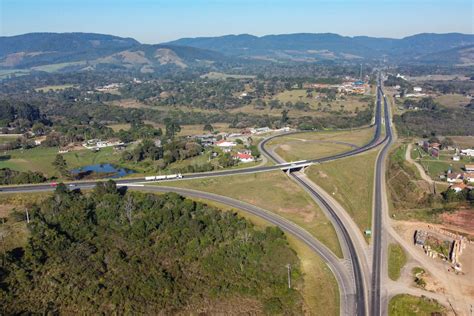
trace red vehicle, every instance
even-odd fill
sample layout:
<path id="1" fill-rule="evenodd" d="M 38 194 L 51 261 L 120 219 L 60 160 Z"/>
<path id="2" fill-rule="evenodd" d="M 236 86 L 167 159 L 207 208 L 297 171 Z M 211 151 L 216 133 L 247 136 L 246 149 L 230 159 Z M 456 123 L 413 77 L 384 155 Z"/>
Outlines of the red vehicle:
<path id="1" fill-rule="evenodd" d="M 55 182 L 51 182 L 50 185 L 52 187 L 56 187 L 57 185 L 57 183 Z"/>

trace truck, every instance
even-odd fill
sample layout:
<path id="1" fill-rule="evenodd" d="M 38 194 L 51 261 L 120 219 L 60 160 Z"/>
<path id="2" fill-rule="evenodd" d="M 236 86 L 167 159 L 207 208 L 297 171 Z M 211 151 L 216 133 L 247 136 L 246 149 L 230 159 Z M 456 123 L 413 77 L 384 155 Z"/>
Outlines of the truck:
<path id="1" fill-rule="evenodd" d="M 145 180 L 148 181 L 156 181 L 167 180 L 176 179 L 180 179 L 182 178 L 182 174 L 180 173 L 177 174 L 165 175 L 149 176 L 145 177 Z"/>

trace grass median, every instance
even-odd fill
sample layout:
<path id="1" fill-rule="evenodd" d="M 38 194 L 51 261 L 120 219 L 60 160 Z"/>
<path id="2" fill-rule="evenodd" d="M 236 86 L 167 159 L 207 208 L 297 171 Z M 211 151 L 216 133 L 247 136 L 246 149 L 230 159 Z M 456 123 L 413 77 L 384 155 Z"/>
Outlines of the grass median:
<path id="1" fill-rule="evenodd" d="M 310 179 L 334 197 L 348 213 L 362 231 L 371 228 L 372 216 L 373 189 L 375 166 L 375 162 L 377 155 L 377 151 L 371 151 L 367 153 L 321 164 L 312 166 L 308 169 L 306 173 Z"/>

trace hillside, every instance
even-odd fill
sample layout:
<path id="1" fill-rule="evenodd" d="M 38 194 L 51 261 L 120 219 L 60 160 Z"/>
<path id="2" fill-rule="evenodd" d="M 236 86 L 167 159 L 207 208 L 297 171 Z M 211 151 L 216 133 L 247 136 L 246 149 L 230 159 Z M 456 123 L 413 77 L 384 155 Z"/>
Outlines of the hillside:
<path id="1" fill-rule="evenodd" d="M 288 243 L 282 231 L 276 228 L 257 229 L 249 222 L 233 213 L 225 212 L 174 194 L 157 195 L 119 192 L 112 181 L 100 184 L 88 195 L 68 190 L 65 185 L 59 184 L 53 196 L 30 208 L 29 238 L 25 246 L 8 251 L 0 266 L 0 313 L 5 315 L 20 314 L 141 314 L 149 315 L 198 314 L 301 314 L 303 302 L 299 291 L 287 287 L 287 264 L 291 264 L 294 284 L 299 284 L 301 276 L 299 259 Z M 18 213 L 7 220 L 13 220 Z"/>
<path id="2" fill-rule="evenodd" d="M 164 66 L 173 66 L 181 68 L 196 65 L 208 65 L 218 61 L 222 61 L 226 58 L 220 53 L 192 47 L 184 47 L 173 45 L 146 45 L 130 38 L 124 38 L 108 35 L 85 33 L 32 33 L 23 35 L 8 37 L 0 37 L 0 69 L 21 69 L 48 70 L 47 66 L 56 70 L 112 69 L 134 70 L 144 72 L 153 72 Z"/>
<path id="3" fill-rule="evenodd" d="M 389 60 L 401 62 L 411 62 L 415 57 L 417 62 L 423 63 L 423 55 L 437 53 L 474 44 L 474 35 L 454 33 L 444 34 L 418 34 L 400 39 L 378 38 L 364 36 L 350 37 L 330 33 L 320 34 L 301 33 L 296 34 L 270 35 L 259 37 L 246 34 L 240 35 L 230 35 L 218 37 L 185 38 L 170 42 L 167 44 L 189 46 L 215 50 L 227 54 L 236 56 L 257 57 L 297 60 L 302 59 L 310 60 L 325 59 L 342 60 L 361 59 L 379 59 L 385 56 Z M 446 54 L 444 59 L 440 58 L 440 62 L 447 62 L 454 55 Z M 449 63 L 457 63 L 456 60 Z"/>

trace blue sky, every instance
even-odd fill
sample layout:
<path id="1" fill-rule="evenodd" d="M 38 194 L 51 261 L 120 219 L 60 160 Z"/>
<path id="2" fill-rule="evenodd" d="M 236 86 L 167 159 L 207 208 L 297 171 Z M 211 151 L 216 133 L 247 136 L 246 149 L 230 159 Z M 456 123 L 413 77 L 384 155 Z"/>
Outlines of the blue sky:
<path id="1" fill-rule="evenodd" d="M 305 32 L 318 33 L 328 32 L 351 36 L 362 35 L 399 38 L 417 33 L 428 32 L 442 33 L 451 32 L 473 33 L 474 25 L 473 0 L 286 0 L 170 0 L 166 1 L 160 0 L 0 0 L 0 35 L 5 36 L 34 32 L 91 32 L 133 37 L 144 43 L 157 43 L 184 37 L 209 36 L 246 33 L 258 35 Z"/>

